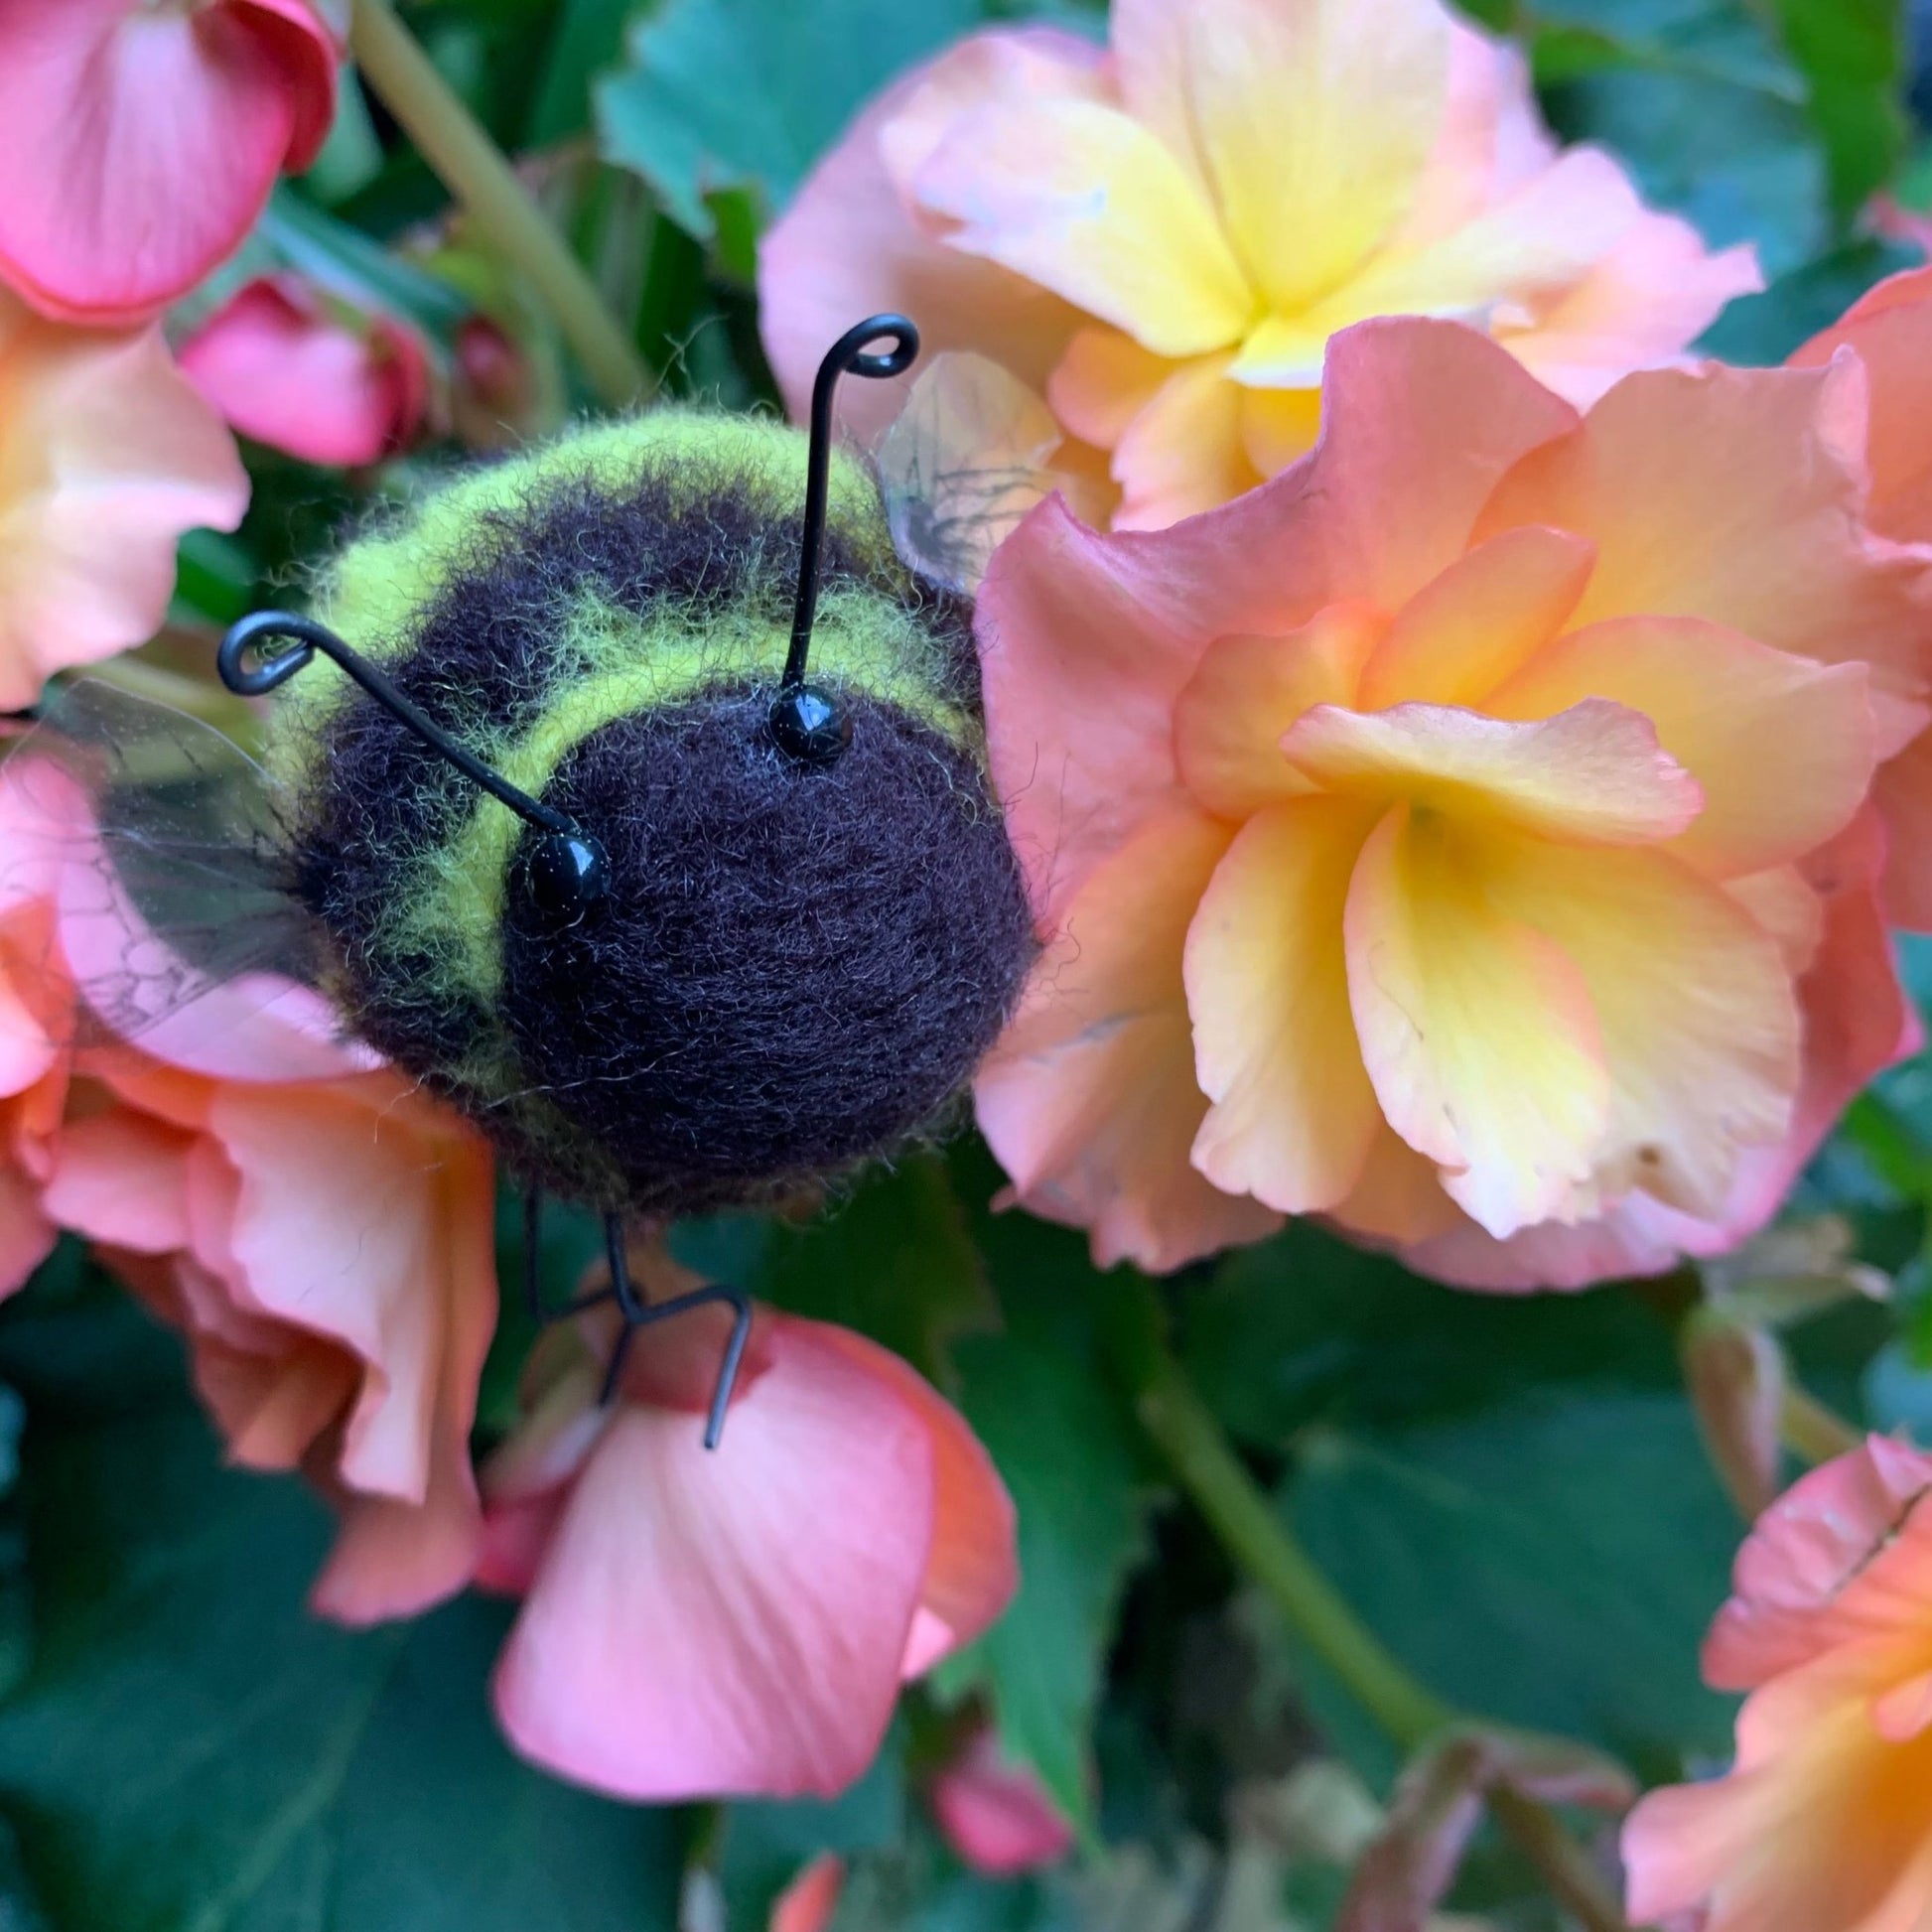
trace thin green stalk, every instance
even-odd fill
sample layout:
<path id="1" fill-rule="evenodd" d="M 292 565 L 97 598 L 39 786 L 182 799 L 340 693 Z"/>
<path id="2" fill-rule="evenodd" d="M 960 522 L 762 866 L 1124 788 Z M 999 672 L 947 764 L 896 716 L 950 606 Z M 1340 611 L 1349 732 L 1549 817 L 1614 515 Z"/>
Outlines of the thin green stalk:
<path id="1" fill-rule="evenodd" d="M 1814 1466 L 1861 1448 L 1865 1437 L 1822 1402 L 1795 1385 L 1788 1385 L 1782 1398 L 1779 1419 L 1779 1434 L 1788 1449 Z"/>
<path id="2" fill-rule="evenodd" d="M 355 0 L 350 47 L 361 73 L 481 231 L 523 276 L 545 304 L 602 399 L 613 408 L 630 406 L 650 395 L 654 381 L 583 269 L 492 140 L 443 78 L 386 0 Z"/>
<path id="3" fill-rule="evenodd" d="M 1467 1719 L 1419 1683 L 1364 1625 L 1298 1542 L 1236 1454 L 1221 1428 L 1164 1344 L 1143 1336 L 1129 1368 L 1139 1419 L 1181 1484 L 1238 1565 L 1267 1592 L 1288 1622 L 1406 1753 Z M 1537 1868 L 1550 1890 L 1589 1932 L 1629 1932 L 1620 1907 L 1587 1855 L 1547 1808 L 1513 1790 L 1493 1792 L 1489 1806 L 1498 1824 Z"/>

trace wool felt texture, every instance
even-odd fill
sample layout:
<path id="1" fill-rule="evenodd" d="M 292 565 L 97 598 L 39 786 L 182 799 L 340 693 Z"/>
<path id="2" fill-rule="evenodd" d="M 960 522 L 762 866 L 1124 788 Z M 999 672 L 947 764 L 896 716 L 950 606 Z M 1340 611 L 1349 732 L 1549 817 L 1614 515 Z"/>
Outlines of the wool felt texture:
<path id="1" fill-rule="evenodd" d="M 529 829 L 320 660 L 273 724 L 269 761 L 295 792 L 290 887 L 332 936 L 329 984 L 362 1035 L 478 1119 L 523 1177 L 602 1208 L 676 1213 L 761 1198 L 933 1132 L 1010 1012 L 1034 951 L 1024 887 L 987 779 L 969 612 L 912 577 L 895 557 L 875 482 L 856 460 L 837 455 L 810 673 L 853 717 L 851 749 L 824 770 L 792 765 L 762 730 L 783 661 L 798 563 L 806 439 L 776 424 L 666 410 L 594 430 L 462 480 L 352 543 L 325 583 L 319 612 L 432 717 L 522 789 L 563 811 L 607 849 L 612 892 L 577 928 L 548 930 L 522 879 Z"/>

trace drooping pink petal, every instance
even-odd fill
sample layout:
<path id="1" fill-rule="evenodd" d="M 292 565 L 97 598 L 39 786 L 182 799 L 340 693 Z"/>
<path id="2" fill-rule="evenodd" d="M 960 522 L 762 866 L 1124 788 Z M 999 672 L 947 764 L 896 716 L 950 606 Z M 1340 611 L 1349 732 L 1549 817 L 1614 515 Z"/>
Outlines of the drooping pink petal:
<path id="1" fill-rule="evenodd" d="M 247 479 L 225 430 L 172 364 L 157 333 L 85 332 L 44 322 L 0 290 L 0 708 L 18 709 L 34 703 L 51 672 L 104 657 L 145 640 L 161 621 L 174 586 L 175 543 L 186 530 L 203 525 L 232 530 L 249 496 Z M 0 71 L 6 71 L 6 21 L 40 10 L 15 6 L 0 16 Z"/>
<path id="2" fill-rule="evenodd" d="M 241 288 L 183 343 L 179 358 L 183 371 L 231 427 L 254 440 L 313 464 L 345 467 L 365 466 L 408 445 L 421 427 L 428 396 L 428 364 L 423 344 L 412 328 L 386 316 L 368 319 L 359 326 L 328 310 L 320 294 L 294 276 L 255 279 Z"/>
<path id="3" fill-rule="evenodd" d="M 337 45 L 315 10 L 297 0 L 221 0 L 192 7 L 143 5 L 131 0 L 65 0 L 55 7 L 15 0 L 0 10 L 0 274 L 45 315 L 99 325 L 143 320 L 194 286 L 240 244 L 280 171 L 312 161 L 333 117 Z"/>
<path id="4" fill-rule="evenodd" d="M 727 1794 L 832 1795 L 866 1769 L 886 1729 L 931 1545 L 935 1502 L 934 1449 L 923 1419 L 897 1387 L 825 1340 L 817 1325 L 782 1316 L 771 1369 L 732 1414 L 726 1453 L 708 1453 L 687 1415 L 622 1403 L 578 1477 L 498 1667 L 493 1697 L 515 1746 L 538 1763 L 610 1794 L 653 1803 Z"/>
<path id="5" fill-rule="evenodd" d="M 1196 905 L 1231 837 L 1228 829 L 1189 811 L 1151 824 L 1093 877 L 1067 911 L 1057 943 L 1035 973 L 1021 1013 L 981 1071 L 975 1088 L 980 1124 L 1023 1204 L 1048 1218 L 1091 1229 L 1099 1266 L 1127 1258 L 1154 1270 L 1170 1269 L 1228 1244 L 1262 1238 L 1280 1219 L 1258 1203 L 1217 1190 L 1190 1165 L 1190 1148 L 1209 1104 L 1195 1083 L 1194 1048 L 1182 976 L 1184 938 Z"/>
<path id="6" fill-rule="evenodd" d="M 947 1653 L 979 1636 L 1005 1610 L 1019 1585 L 1014 1504 L 989 1454 L 958 1411 L 901 1357 L 852 1331 L 825 1324 L 818 1339 L 842 1351 L 856 1365 L 892 1384 L 924 1421 L 933 1449 L 935 1487 L 933 1535 L 916 1617 L 900 1673 L 908 1680 L 921 1675 Z"/>

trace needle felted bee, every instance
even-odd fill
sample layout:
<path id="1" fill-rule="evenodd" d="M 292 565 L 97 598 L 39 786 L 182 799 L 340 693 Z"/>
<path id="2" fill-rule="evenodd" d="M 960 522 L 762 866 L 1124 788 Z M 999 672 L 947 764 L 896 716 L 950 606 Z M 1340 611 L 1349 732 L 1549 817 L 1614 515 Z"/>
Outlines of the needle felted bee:
<path id="1" fill-rule="evenodd" d="M 323 584 L 313 617 L 262 612 L 231 629 L 217 659 L 227 686 L 251 697 L 278 689 L 262 770 L 217 735 L 174 717 L 174 736 L 200 735 L 173 795 L 133 784 L 125 698 L 69 691 L 49 729 L 86 735 L 113 754 L 96 815 L 122 894 L 171 950 L 169 972 L 82 990 L 124 1032 L 249 964 L 272 963 L 322 987 L 360 1035 L 478 1122 L 526 1188 L 529 1256 L 546 1192 L 601 1211 L 623 1334 L 709 1299 L 738 1310 L 706 1441 L 716 1442 L 750 1320 L 744 1296 L 725 1285 L 648 1307 L 624 1269 L 623 1221 L 757 1201 L 905 1144 L 941 1118 L 1008 1016 L 1034 951 L 1025 891 L 986 772 L 969 606 L 901 563 L 874 474 L 832 444 L 832 394 L 840 374 L 895 375 L 917 354 L 911 324 L 880 316 L 847 333 L 820 367 L 809 437 L 773 423 L 669 408 L 595 428 L 467 476 L 348 545 Z M 272 924 L 274 959 L 241 954 Z"/>

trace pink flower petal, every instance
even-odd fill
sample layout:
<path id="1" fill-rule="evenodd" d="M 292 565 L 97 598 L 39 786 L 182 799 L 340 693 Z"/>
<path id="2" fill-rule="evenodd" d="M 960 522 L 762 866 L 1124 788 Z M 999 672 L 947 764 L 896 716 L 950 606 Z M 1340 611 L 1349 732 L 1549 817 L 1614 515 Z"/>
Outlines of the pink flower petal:
<path id="1" fill-rule="evenodd" d="M 935 1778 L 927 1795 L 941 1834 L 961 1860 L 976 1870 L 993 1877 L 1010 1877 L 1057 1863 L 1073 1849 L 1074 1833 L 1030 1770 L 1006 1758 L 991 1727 L 979 1730 Z"/>
<path id="2" fill-rule="evenodd" d="M 242 241 L 280 170 L 309 164 L 332 120 L 337 47 L 313 9 L 290 0 L 222 0 L 189 9 L 134 4 L 134 0 L 65 0 L 58 6 L 13 5 L 0 12 L 0 274 L 46 315 L 97 324 L 141 321 L 195 285 Z"/>
<path id="3" fill-rule="evenodd" d="M 1247 820 L 1204 890 L 1187 937 L 1183 966 L 1200 1087 L 1212 1103 L 1191 1146 L 1192 1165 L 1218 1187 L 1290 1214 L 1327 1209 L 1348 1197 L 1384 1122 L 1354 1035 L 1342 927 L 1351 875 L 1379 811 L 1352 800 L 1311 797 L 1276 804 Z"/>
<path id="4" fill-rule="evenodd" d="M 1507 722 L 1458 707 L 1405 703 L 1374 713 L 1321 704 L 1304 715 L 1282 739 L 1288 760 L 1329 795 L 1385 802 L 1396 798 L 1465 820 L 1497 822 L 1543 838 L 1616 845 L 1649 843 L 1681 833 L 1704 807 L 1701 787 L 1659 745 L 1654 727 L 1638 711 L 1592 696 L 1560 713 L 1527 724 Z"/>
<path id="5" fill-rule="evenodd" d="M 1354 705 L 1363 669 L 1387 628 L 1381 614 L 1362 602 L 1327 606 L 1307 625 L 1284 636 L 1228 636 L 1213 642 L 1175 701 L 1173 736 L 1179 774 L 1194 798 L 1212 814 L 1234 821 L 1287 798 L 1307 796 L 1314 787 L 1285 757 L 1281 741 L 1292 726 L 1315 705 Z"/>
<path id="6" fill-rule="evenodd" d="M 817 365 L 828 347 L 860 317 L 893 309 L 917 319 L 926 355 L 949 348 L 977 349 L 1039 389 L 1082 318 L 1069 305 L 1008 270 L 946 247 L 923 232 L 888 169 L 885 140 L 897 127 L 901 166 L 915 165 L 957 115 L 1017 83 L 1092 93 L 1100 53 L 1089 41 L 1055 30 L 1035 28 L 976 36 L 892 87 L 864 110 L 841 141 L 815 167 L 759 249 L 759 315 L 766 352 L 791 416 L 804 420 Z M 868 443 L 884 432 L 903 402 L 904 380 L 843 384 L 839 399 L 840 419 L 850 433 Z"/>
<path id="7" fill-rule="evenodd" d="M 1861 658 L 1871 666 L 1874 691 L 1891 701 L 1878 718 L 1880 755 L 1896 752 L 1923 724 L 1928 677 L 1920 569 L 1909 557 L 1878 557 L 1863 531 L 1865 385 L 1857 361 L 1844 356 L 1822 371 L 1735 370 L 1708 364 L 1694 373 L 1659 371 L 1631 376 L 1609 391 L 1578 433 L 1526 458 L 1500 486 L 1477 526 L 1484 536 L 1524 523 L 1551 524 L 1587 536 L 1598 545 L 1598 564 L 1574 621 L 1581 625 L 1623 616 L 1704 618 L 1773 646 L 1829 664 Z"/>
<path id="8" fill-rule="evenodd" d="M 414 330 L 384 316 L 358 328 L 329 312 L 318 292 L 287 275 L 246 283 L 182 345 L 179 360 L 185 375 L 233 428 L 259 442 L 316 465 L 346 467 L 365 466 L 407 445 L 420 429 L 427 400 L 428 369 L 425 349 Z"/>
<path id="9" fill-rule="evenodd" d="M 1491 707 L 1484 703 L 1494 688 L 1559 633 L 1581 599 L 1596 560 L 1593 544 L 1560 530 L 1523 527 L 1479 545 L 1458 558 L 1403 608 L 1362 674 L 1359 703 L 1367 711 L 1406 702 Z"/>
<path id="10" fill-rule="evenodd" d="M 1447 1189 L 1475 1221 L 1500 1238 L 1555 1214 L 1591 1175 L 1595 1154 L 1609 1120 L 1611 1084 L 1585 977 L 1559 947 L 1514 912 L 1496 908 L 1482 888 L 1480 867 L 1439 827 L 1400 807 L 1390 812 L 1365 846 L 1349 894 L 1345 925 L 1351 999 L 1362 1055 L 1386 1118 L 1403 1139 L 1446 1171 Z"/>
<path id="11" fill-rule="evenodd" d="M 1698 780 L 1706 802 L 1697 819 L 1672 842 L 1676 855 L 1720 878 L 1749 874 L 1800 858 L 1841 833 L 1861 808 L 1871 783 L 1874 746 L 1863 664 L 1822 666 L 1701 620 L 1643 618 L 1607 621 L 1577 630 L 1540 653 L 1484 704 L 1485 711 L 1507 719 L 1547 718 L 1585 699 L 1610 699 L 1641 714 L 1654 726 L 1664 749 Z"/>
<path id="12" fill-rule="evenodd" d="M 933 1537 L 935 1454 L 925 1421 L 897 1385 L 825 1338 L 815 1324 L 783 1318 L 772 1369 L 734 1411 L 724 1450 L 706 1452 L 689 1416 L 623 1404 L 577 1481 L 496 1672 L 495 1708 L 514 1745 L 537 1763 L 612 1795 L 657 1803 L 703 1796 L 834 1794 L 864 1772 L 884 1734 Z"/>
<path id="13" fill-rule="evenodd" d="M 1721 1612 L 1704 1647 L 1703 1671 L 1716 1688 L 1749 1690 L 1837 1645 L 1863 1636 L 1921 1628 L 1932 1611 L 1932 1516 L 1918 1507 L 1932 1485 L 1932 1458 L 1906 1446 L 1874 1435 L 1863 1447 L 1808 1472 L 1761 1515 L 1735 1559 L 1732 1596 Z"/>
<path id="14" fill-rule="evenodd" d="M 959 1412 L 901 1357 L 850 1330 L 823 1324 L 814 1331 L 821 1342 L 840 1350 L 856 1365 L 892 1384 L 922 1419 L 932 1443 L 935 1484 L 933 1535 L 912 1638 L 900 1667 L 907 1681 L 921 1675 L 943 1656 L 981 1635 L 1005 1610 L 1019 1586 L 1015 1506 L 989 1454 Z"/>
<path id="15" fill-rule="evenodd" d="M 1060 938 L 1035 971 L 1021 1012 L 982 1069 L 975 1089 L 980 1124 L 1024 1205 L 1047 1218 L 1090 1229 L 1098 1266 L 1128 1258 L 1157 1272 L 1275 1230 L 1280 1218 L 1254 1201 L 1221 1193 L 1192 1167 L 1189 1151 L 1209 1105 L 1195 1082 L 1194 1048 L 1182 974 L 1184 938 L 1201 894 L 1231 840 L 1229 829 L 1189 811 L 1152 824 L 1093 876 L 1067 912 Z"/>
<path id="16" fill-rule="evenodd" d="M 17 709 L 37 701 L 44 679 L 55 670 L 93 661 L 144 640 L 160 622 L 173 588 L 176 540 L 201 524 L 229 530 L 239 522 L 248 494 L 248 483 L 227 433 L 171 363 L 158 334 L 91 333 L 42 322 L 0 290 L 0 708 Z M 6 20 L 41 19 L 40 10 L 15 7 Z M 0 22 L 0 72 L 7 72 L 6 26 Z M 37 179 L 50 166 L 37 156 Z"/>

